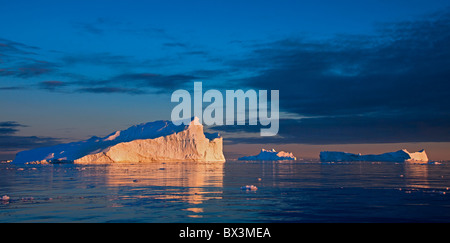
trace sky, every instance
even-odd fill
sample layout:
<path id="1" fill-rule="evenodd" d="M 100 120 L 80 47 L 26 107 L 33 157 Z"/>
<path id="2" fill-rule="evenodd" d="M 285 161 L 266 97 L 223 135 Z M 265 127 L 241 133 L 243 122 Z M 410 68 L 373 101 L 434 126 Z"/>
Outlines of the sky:
<path id="1" fill-rule="evenodd" d="M 208 127 L 208 131 L 219 132 L 224 136 L 224 152 L 231 157 L 249 153 L 256 154 L 261 148 L 269 145 L 277 149 L 289 149 L 298 157 L 317 157 L 321 150 L 341 150 L 360 153 L 380 153 L 406 148 L 412 150 L 424 148 L 432 159 L 450 160 L 450 44 L 450 1 L 378 0 L 354 1 L 347 0 L 291 1 L 156 1 L 82 1 L 0 1 L 0 159 L 12 159 L 17 151 L 85 139 L 94 135 L 103 136 L 139 123 L 170 118 L 174 103 L 170 102 L 171 93 L 178 89 L 192 89 L 194 81 L 202 81 L 204 89 L 280 90 L 280 130 L 276 137 L 260 137 L 258 126 L 224 126 Z"/>

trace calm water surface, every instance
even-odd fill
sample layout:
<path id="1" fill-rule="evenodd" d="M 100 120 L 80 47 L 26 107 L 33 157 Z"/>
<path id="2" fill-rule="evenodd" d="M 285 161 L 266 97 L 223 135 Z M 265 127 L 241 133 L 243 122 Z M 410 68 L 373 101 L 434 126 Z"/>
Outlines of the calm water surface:
<path id="1" fill-rule="evenodd" d="M 7 195 L 0 199 L 0 222 L 450 222 L 450 161 L 434 164 L 421 164 L 377 162 L 323 163 L 312 161 L 279 162 L 275 161 L 256 162 L 228 161 L 224 163 L 136 163 L 108 165 L 85 165 L 65 164 L 43 165 L 22 165 L 0 164 L 0 197 Z M 255 191 L 240 190 L 244 185 L 254 185 L 259 189 Z"/>

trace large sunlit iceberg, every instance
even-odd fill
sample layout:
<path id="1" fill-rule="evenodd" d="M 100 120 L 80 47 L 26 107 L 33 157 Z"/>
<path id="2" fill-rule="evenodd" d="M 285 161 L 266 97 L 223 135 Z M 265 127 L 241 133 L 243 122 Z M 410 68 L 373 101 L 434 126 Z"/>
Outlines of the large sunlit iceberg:
<path id="1" fill-rule="evenodd" d="M 371 155 L 373 154 L 365 155 L 357 154 L 342 152 L 328 151 L 324 151 L 320 152 L 320 160 L 323 162 L 329 162 L 352 161 L 369 161 L 373 162 L 377 161 L 396 162 L 428 162 L 428 158 L 425 150 L 421 150 L 417 152 L 410 153 L 405 149 L 394 152 L 390 152 L 377 155 Z"/>
<path id="2" fill-rule="evenodd" d="M 269 150 L 262 149 L 260 153 L 258 155 L 252 156 L 247 156 L 238 158 L 238 160 L 296 160 L 296 158 L 292 153 L 288 152 L 280 151 L 281 152 L 276 152 L 275 149 Z"/>
<path id="3" fill-rule="evenodd" d="M 222 138 L 218 133 L 214 134 L 208 134 L 203 132 L 203 126 L 199 123 L 198 118 L 192 118 L 189 125 L 184 125 L 176 126 L 170 121 L 156 121 L 133 126 L 125 130 L 114 132 L 107 136 L 102 138 L 94 136 L 87 140 L 34 149 L 18 153 L 12 163 L 30 163 L 63 162 L 86 163 L 142 162 L 163 161 L 225 161 L 222 148 Z"/>

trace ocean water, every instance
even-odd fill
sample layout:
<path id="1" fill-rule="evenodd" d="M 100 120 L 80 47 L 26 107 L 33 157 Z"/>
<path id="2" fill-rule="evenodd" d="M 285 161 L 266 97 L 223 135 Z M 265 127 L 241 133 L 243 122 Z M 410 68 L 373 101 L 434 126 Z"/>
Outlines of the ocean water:
<path id="1" fill-rule="evenodd" d="M 103 165 L 56 164 L 50 165 L 22 165 L 0 164 L 0 222 L 148 222 L 179 223 L 231 222 L 236 223 L 261 222 L 450 222 L 450 162 L 423 164 L 376 162 L 322 163 L 318 161 L 228 161 L 224 163 L 134 163 Z M 245 185 L 254 185 L 258 190 L 241 190 Z"/>

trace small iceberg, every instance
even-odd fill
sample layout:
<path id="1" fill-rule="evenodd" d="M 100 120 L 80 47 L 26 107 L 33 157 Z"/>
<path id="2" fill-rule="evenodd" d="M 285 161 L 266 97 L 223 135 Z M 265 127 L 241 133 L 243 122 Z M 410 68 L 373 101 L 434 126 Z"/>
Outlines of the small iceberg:
<path id="1" fill-rule="evenodd" d="M 324 151 L 320 152 L 320 158 L 321 162 L 344 162 L 357 161 L 380 162 L 428 162 L 428 158 L 425 150 L 421 150 L 417 152 L 410 153 L 405 149 L 394 152 L 390 152 L 377 155 L 371 155 L 373 154 L 366 155 L 356 154 L 343 152 L 329 151 Z"/>
<path id="2" fill-rule="evenodd" d="M 261 151 L 258 155 L 252 156 L 246 156 L 238 158 L 238 160 L 296 160 L 296 157 L 290 152 L 283 152 L 285 151 L 276 152 L 275 149 L 269 150 L 261 149 Z"/>
<path id="3" fill-rule="evenodd" d="M 255 186 L 253 185 L 245 185 L 247 186 L 243 186 L 242 185 L 241 190 L 250 191 L 255 191 L 259 189 Z"/>

